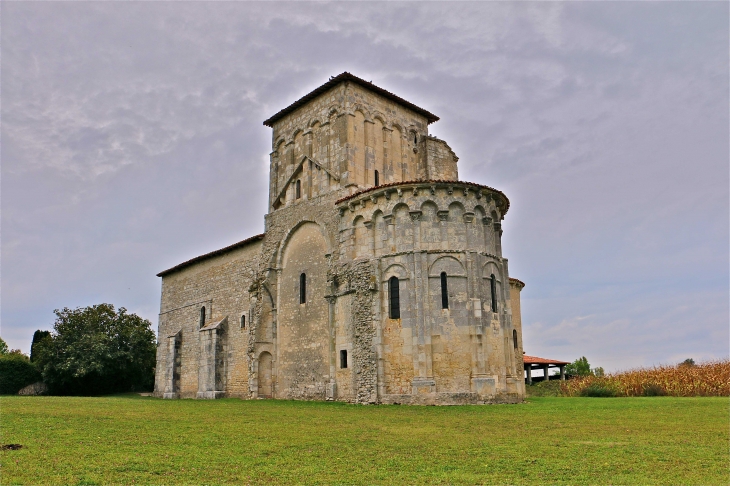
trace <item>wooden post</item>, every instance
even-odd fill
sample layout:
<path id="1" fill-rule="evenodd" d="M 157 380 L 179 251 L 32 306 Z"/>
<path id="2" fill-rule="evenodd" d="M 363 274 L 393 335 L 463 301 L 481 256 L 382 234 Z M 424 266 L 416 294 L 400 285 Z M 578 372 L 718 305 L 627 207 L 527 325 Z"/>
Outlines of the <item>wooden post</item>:
<path id="1" fill-rule="evenodd" d="M 529 364 L 525 367 L 525 369 L 527 376 L 527 384 L 530 385 L 532 384 L 532 379 L 531 372 L 532 366 L 533 365 Z"/>
<path id="2" fill-rule="evenodd" d="M 561 381 L 565 381 L 565 365 L 560 365 L 560 379 Z"/>
<path id="3" fill-rule="evenodd" d="M 544 381 L 548 381 L 549 379 L 548 370 L 549 372 L 549 366 L 550 365 L 547 364 L 543 365 L 544 377 Z"/>

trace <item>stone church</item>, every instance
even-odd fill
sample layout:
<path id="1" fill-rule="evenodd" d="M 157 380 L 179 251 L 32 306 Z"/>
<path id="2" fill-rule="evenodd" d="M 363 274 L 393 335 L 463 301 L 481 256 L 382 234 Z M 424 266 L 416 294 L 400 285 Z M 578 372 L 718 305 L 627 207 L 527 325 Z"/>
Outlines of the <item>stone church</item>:
<path id="1" fill-rule="evenodd" d="M 162 271 L 155 395 L 166 398 L 215 398 L 222 397 L 333 400 L 357 403 L 440 404 L 515 403 L 524 398 L 523 359 L 519 295 L 524 283 L 509 278 L 507 259 L 502 257 L 501 223 L 509 208 L 509 199 L 498 190 L 477 183 L 458 181 L 457 157 L 446 142 L 428 134 L 428 127 L 438 116 L 345 71 L 263 122 L 273 130 L 265 232 Z"/>

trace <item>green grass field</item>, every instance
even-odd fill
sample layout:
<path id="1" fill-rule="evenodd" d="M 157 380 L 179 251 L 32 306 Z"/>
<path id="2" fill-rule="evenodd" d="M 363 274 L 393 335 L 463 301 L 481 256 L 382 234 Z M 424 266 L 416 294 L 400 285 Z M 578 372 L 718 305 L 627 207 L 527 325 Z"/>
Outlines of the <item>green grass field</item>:
<path id="1" fill-rule="evenodd" d="M 729 484 L 729 400 L 725 398 L 567 398 L 535 397 L 520 405 L 441 407 L 361 406 L 332 403 L 224 400 L 212 401 L 178 400 L 169 401 L 128 396 L 93 398 L 0 397 L 1 444 L 22 443 L 23 449 L 0 451 L 1 484 L 213 484 L 230 483 L 395 484 Z"/>

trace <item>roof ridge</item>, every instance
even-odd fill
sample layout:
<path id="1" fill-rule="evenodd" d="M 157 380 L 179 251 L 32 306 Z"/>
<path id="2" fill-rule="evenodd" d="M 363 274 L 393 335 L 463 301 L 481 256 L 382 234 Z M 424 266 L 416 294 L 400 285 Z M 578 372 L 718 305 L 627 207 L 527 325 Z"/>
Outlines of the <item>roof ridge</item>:
<path id="1" fill-rule="evenodd" d="M 278 112 L 263 122 L 265 126 L 272 127 L 273 123 L 305 104 L 316 97 L 343 82 L 350 81 L 368 89 L 386 98 L 396 102 L 420 114 L 426 118 L 429 124 L 438 121 L 439 117 L 428 111 L 406 100 L 391 92 L 377 86 L 370 81 L 369 82 L 346 71 L 338 75 L 330 77 L 329 81 L 321 85 Z"/>

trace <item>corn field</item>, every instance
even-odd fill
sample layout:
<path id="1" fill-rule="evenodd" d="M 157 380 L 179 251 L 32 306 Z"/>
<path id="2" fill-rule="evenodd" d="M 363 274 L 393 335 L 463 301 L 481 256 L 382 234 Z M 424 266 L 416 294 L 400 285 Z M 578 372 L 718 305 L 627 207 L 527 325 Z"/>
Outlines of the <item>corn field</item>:
<path id="1" fill-rule="evenodd" d="M 590 376 L 576 378 L 563 382 L 561 386 L 561 393 L 566 396 L 579 396 L 588 389 L 606 390 L 614 396 L 651 396 L 662 395 L 682 397 L 703 396 L 730 396 L 730 358 L 691 365 L 682 364 L 678 365 L 663 365 L 650 368 L 640 368 L 609 374 L 602 377 Z"/>

